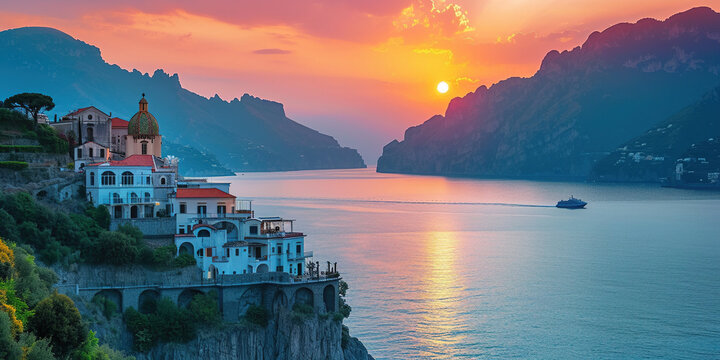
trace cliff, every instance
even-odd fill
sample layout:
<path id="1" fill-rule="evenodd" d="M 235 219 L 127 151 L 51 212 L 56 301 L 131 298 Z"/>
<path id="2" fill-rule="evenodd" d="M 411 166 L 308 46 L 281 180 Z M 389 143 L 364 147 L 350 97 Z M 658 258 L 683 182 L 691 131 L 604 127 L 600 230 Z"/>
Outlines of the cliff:
<path id="1" fill-rule="evenodd" d="M 695 145 L 710 141 L 710 145 L 716 143 L 712 140 L 720 138 L 720 86 L 708 92 L 698 101 L 648 129 L 641 135 L 627 141 L 595 164 L 589 177 L 595 181 L 615 181 L 656 182 L 673 178 L 675 171 L 676 159 L 683 157 L 709 157 L 711 150 L 706 154 L 695 149 Z"/>
<path id="2" fill-rule="evenodd" d="M 534 178 L 586 178 L 596 162 L 624 143 L 697 100 L 720 82 L 720 15 L 709 8 L 696 8 L 673 16 L 664 21 L 644 19 L 632 24 L 618 24 L 603 31 L 591 34 L 583 45 L 570 51 L 551 51 L 544 59 L 538 72 L 530 78 L 510 78 L 488 88 L 483 86 L 461 98 L 455 98 L 449 104 L 444 116 L 435 115 L 421 125 L 408 128 L 402 141 L 394 141 L 385 146 L 377 165 L 380 172 Z"/>
<path id="3" fill-rule="evenodd" d="M 39 92 L 52 96 L 57 107 L 54 111 L 61 116 L 77 108 L 93 105 L 118 117 L 127 119 L 135 113 L 140 93 L 146 93 L 150 104 L 150 110 L 158 120 L 163 140 L 191 146 L 203 153 L 214 154 L 222 165 L 236 171 L 253 171 L 352 168 L 366 167 L 357 150 L 343 147 L 332 137 L 307 127 L 288 118 L 281 103 L 256 98 L 247 94 L 228 102 L 217 96 L 208 99 L 183 88 L 177 74 L 170 75 L 159 69 L 152 74 L 142 73 L 136 70 L 129 71 L 105 62 L 99 49 L 52 28 L 20 28 L 0 32 L 0 79 L 0 99 L 21 92 Z"/>

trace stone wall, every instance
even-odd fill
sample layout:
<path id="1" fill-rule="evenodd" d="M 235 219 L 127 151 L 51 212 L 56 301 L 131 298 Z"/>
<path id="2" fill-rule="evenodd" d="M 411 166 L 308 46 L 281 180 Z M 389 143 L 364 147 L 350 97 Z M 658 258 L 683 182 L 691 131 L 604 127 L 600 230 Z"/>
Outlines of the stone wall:
<path id="1" fill-rule="evenodd" d="M 139 228 L 142 233 L 146 236 L 153 237 L 168 237 L 172 238 L 176 231 L 176 216 L 170 217 L 149 218 L 133 219 L 112 219 L 111 221 L 110 230 L 116 230 L 121 225 L 129 223 Z"/>

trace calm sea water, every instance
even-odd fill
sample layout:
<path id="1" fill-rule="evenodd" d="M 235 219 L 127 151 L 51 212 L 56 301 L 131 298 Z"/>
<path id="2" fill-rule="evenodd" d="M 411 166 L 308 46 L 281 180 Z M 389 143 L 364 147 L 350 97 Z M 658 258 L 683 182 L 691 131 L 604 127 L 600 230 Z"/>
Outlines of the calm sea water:
<path id="1" fill-rule="evenodd" d="M 358 170 L 251 173 L 213 180 L 231 181 L 233 194 L 253 200 L 257 216 L 277 215 L 297 219 L 295 229 L 307 233 L 306 248 L 314 251 L 316 261 L 335 260 L 349 286 L 348 299 L 354 310 L 347 322 L 353 336 L 359 337 L 377 359 L 531 358 L 538 359 L 720 359 L 720 193 L 666 189 L 653 185 L 620 185 L 519 181 L 504 181 L 379 174 L 369 169 Z M 590 203 L 586 210 L 562 210 L 551 206 L 572 194 Z"/>

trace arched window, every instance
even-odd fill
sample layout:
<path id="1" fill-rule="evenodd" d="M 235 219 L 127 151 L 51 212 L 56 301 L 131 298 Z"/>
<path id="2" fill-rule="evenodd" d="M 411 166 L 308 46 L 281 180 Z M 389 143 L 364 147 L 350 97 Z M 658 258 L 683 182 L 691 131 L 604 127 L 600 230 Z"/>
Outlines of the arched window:
<path id="1" fill-rule="evenodd" d="M 131 203 L 137 203 L 139 202 L 139 198 L 137 194 L 133 192 L 132 192 L 130 196 Z"/>
<path id="2" fill-rule="evenodd" d="M 127 171 L 122 173 L 122 185 L 133 185 L 134 181 L 134 176 L 132 172 Z"/>
<path id="3" fill-rule="evenodd" d="M 161 185 L 165 185 L 166 183 L 166 179 L 165 177 L 161 177 L 160 181 Z"/>
<path id="4" fill-rule="evenodd" d="M 141 152 L 144 156 L 145 155 L 148 153 L 148 143 L 146 142 L 142 142 L 141 145 Z"/>
<path id="5" fill-rule="evenodd" d="M 197 236 L 200 237 L 210 237 L 210 232 L 207 230 L 203 229 L 203 230 L 198 231 Z"/>
<path id="6" fill-rule="evenodd" d="M 89 177 L 90 175 L 90 185 L 93 186 L 95 185 L 94 172 L 90 172 Z"/>
<path id="7" fill-rule="evenodd" d="M 104 185 L 115 185 L 116 183 L 116 176 L 113 172 L 109 171 L 106 171 L 102 173 L 101 178 L 101 184 Z"/>
<path id="8" fill-rule="evenodd" d="M 117 204 L 122 203 L 122 200 L 119 194 L 117 193 L 113 193 L 113 200 L 112 200 L 114 204 Z"/>
<path id="9" fill-rule="evenodd" d="M 151 198 L 151 196 L 149 192 L 145 192 L 144 197 L 145 202 L 150 202 Z"/>

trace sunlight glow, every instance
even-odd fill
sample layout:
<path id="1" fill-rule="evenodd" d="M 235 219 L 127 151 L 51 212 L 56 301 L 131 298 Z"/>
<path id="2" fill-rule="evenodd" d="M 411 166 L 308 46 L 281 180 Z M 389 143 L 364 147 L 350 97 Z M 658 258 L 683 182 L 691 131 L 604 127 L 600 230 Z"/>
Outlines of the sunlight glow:
<path id="1" fill-rule="evenodd" d="M 443 81 L 442 81 L 437 84 L 437 91 L 444 94 L 445 93 L 449 90 L 449 86 L 447 82 Z"/>

